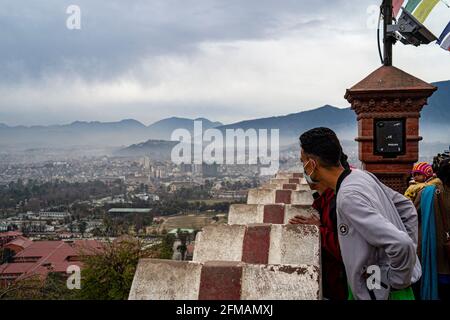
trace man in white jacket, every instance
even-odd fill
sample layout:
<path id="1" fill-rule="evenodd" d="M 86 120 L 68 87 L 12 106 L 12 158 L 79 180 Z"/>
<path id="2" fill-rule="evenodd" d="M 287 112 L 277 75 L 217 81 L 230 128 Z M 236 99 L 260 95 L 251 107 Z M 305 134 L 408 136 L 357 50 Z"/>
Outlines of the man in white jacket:
<path id="1" fill-rule="evenodd" d="M 300 138 L 301 148 L 301 160 L 303 164 L 305 177 L 310 183 L 319 182 L 333 189 L 337 196 L 337 223 L 340 247 L 351 294 L 350 298 L 379 300 L 388 299 L 415 299 L 410 285 L 420 280 L 421 272 L 420 263 L 416 253 L 418 233 L 418 219 L 416 209 L 410 200 L 381 183 L 375 176 L 368 172 L 360 170 L 344 170 L 339 161 L 342 152 L 342 148 L 336 135 L 333 131 L 327 128 L 316 128 L 303 133 Z"/>

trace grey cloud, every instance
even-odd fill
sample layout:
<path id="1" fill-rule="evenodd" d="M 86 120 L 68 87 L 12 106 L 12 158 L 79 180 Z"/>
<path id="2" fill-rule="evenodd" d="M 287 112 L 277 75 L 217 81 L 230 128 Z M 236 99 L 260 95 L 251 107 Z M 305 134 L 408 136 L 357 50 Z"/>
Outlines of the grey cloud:
<path id="1" fill-rule="evenodd" d="M 284 15 L 289 14 L 296 14 L 306 19 L 291 27 L 296 29 L 324 22 L 318 18 L 308 19 L 309 16 L 344 8 L 349 1 L 339 0 L 335 1 L 263 0 L 153 0 L 149 1 L 139 0 L 128 1 L 110 0 L 36 0 L 32 1 L 18 0 L 3 0 L 0 15 L 0 42 L 2 46 L 0 53 L 0 81 L 6 82 L 23 80 L 28 78 L 37 79 L 53 74 L 76 75 L 86 80 L 101 80 L 119 77 L 122 73 L 127 72 L 141 60 L 171 54 L 191 55 L 195 53 L 199 43 L 206 41 L 225 41 L 273 37 Z M 69 4 L 78 4 L 82 11 L 82 30 L 77 31 L 69 30 L 64 26 L 68 15 L 64 12 Z"/>
<path id="2" fill-rule="evenodd" d="M 0 9 L 0 121 L 9 124 L 37 124 L 67 123 L 77 120 L 113 121 L 132 117 L 147 124 L 168 116 L 206 117 L 226 123 L 244 119 L 294 112 L 328 103 L 338 106 L 347 106 L 343 96 L 346 87 L 355 83 L 379 65 L 376 47 L 375 30 L 367 29 L 368 5 L 380 5 L 380 0 L 33 0 L 1 0 Z M 395 50 L 395 64 L 426 80 L 434 81 L 446 77 L 443 71 L 448 64 L 447 56 L 434 48 L 409 48 L 397 46 Z M 71 31 L 66 28 L 66 7 L 71 4 L 80 5 L 82 12 L 82 31 Z M 426 64 L 416 64 L 420 61 L 440 61 L 442 68 L 432 68 Z M 125 83 L 125 89 L 121 88 L 118 84 Z"/>

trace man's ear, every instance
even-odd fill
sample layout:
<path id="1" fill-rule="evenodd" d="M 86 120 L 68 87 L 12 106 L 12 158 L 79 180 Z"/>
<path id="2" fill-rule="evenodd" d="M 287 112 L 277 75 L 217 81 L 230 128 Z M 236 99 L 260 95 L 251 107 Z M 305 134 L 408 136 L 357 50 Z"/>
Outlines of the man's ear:
<path id="1" fill-rule="evenodd" d="M 315 158 L 316 159 L 313 159 L 316 166 L 316 168 L 318 168 L 322 166 L 322 165 L 319 159 Z"/>
<path id="2" fill-rule="evenodd" d="M 312 156 L 310 158 L 309 156 L 309 160 L 312 164 L 313 162 L 316 169 L 319 165 L 319 161 L 316 157 Z"/>

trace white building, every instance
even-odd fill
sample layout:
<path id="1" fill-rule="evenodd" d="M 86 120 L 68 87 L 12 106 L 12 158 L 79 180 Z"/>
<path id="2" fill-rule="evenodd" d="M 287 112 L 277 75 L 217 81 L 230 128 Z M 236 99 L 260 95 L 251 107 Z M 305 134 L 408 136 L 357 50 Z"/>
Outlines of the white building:
<path id="1" fill-rule="evenodd" d="M 42 219 L 61 220 L 65 220 L 63 219 L 68 218 L 72 215 L 68 212 L 39 212 L 38 215 L 39 218 Z"/>

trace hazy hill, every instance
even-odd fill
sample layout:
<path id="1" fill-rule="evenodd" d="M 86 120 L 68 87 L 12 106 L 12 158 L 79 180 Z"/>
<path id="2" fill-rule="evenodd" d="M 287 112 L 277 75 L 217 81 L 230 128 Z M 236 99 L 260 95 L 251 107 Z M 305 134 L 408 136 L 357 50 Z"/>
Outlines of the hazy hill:
<path id="1" fill-rule="evenodd" d="M 10 127 L 0 123 L 0 146 L 7 147 L 12 147 L 18 149 L 51 147 L 54 148 L 76 146 L 124 146 L 151 139 L 158 140 L 170 140 L 170 136 L 173 130 L 179 128 L 183 128 L 193 132 L 193 127 L 194 119 L 176 118 L 169 118 L 157 122 L 148 126 L 146 126 L 140 122 L 132 119 L 123 120 L 118 122 L 100 122 L 96 121 L 90 122 L 78 121 L 65 125 L 37 126 L 20 126 Z M 216 126 L 220 126 L 222 123 L 209 121 L 208 119 L 198 119 L 203 121 L 203 127 L 206 129 Z"/>
<path id="2" fill-rule="evenodd" d="M 219 122 L 213 122 L 209 120 L 204 118 L 190 119 L 174 117 L 170 117 L 172 118 L 164 119 L 154 123 L 148 127 L 148 132 L 151 138 L 154 139 L 170 140 L 171 135 L 173 131 L 179 128 L 184 128 L 189 130 L 193 135 L 194 125 L 194 121 L 201 121 L 202 123 L 203 130 L 208 130 L 206 129 L 217 127 L 223 124 Z"/>
<path id="3" fill-rule="evenodd" d="M 355 113 L 349 108 L 341 109 L 327 105 L 317 109 L 295 113 L 283 116 L 273 117 L 244 121 L 229 125 L 218 127 L 220 130 L 241 128 L 245 130 L 252 128 L 257 129 L 280 129 L 280 138 L 284 144 L 290 144 L 297 140 L 299 136 L 303 131 L 320 126 L 324 126 L 332 128 L 341 138 L 350 139 L 356 135 L 356 118 Z"/>
<path id="4" fill-rule="evenodd" d="M 142 143 L 132 145 L 128 147 L 118 150 L 114 155 L 121 156 L 130 156 L 134 157 L 139 156 L 147 156 L 154 160 L 170 160 L 171 152 L 173 148 L 178 142 L 173 141 L 153 140 L 149 140 Z"/>
<path id="5" fill-rule="evenodd" d="M 191 119 L 174 117 L 158 121 L 148 126 L 132 119 L 123 120 L 118 122 L 89 122 L 77 121 L 67 125 L 35 126 L 28 127 L 24 126 L 10 127 L 0 123 L 0 147 L 12 147 L 16 149 L 68 147 L 77 146 L 116 147 L 130 145 L 149 140 L 170 140 L 171 133 L 176 129 L 181 128 L 187 129 L 192 133 L 195 120 L 201 120 L 203 124 L 203 130 L 216 127 L 222 130 L 239 128 L 246 129 L 280 129 L 281 144 L 286 145 L 298 142 L 298 136 L 304 131 L 317 126 L 326 126 L 335 130 L 339 137 L 346 140 L 353 140 L 357 133 L 356 116 L 350 108 L 338 108 L 328 105 L 316 109 L 285 115 L 243 121 L 226 125 L 203 118 Z M 420 123 L 420 132 L 426 143 L 436 142 L 449 143 L 450 138 L 450 80 L 433 83 L 439 88 L 429 100 L 429 105 L 424 107 Z"/>
<path id="6" fill-rule="evenodd" d="M 305 131 L 314 127 L 323 126 L 332 128 L 338 135 L 341 139 L 352 140 L 356 137 L 357 131 L 356 114 L 349 108 L 338 108 L 328 105 L 316 109 L 282 116 L 272 117 L 243 121 L 228 125 L 219 127 L 220 130 L 241 128 L 246 130 L 250 128 L 259 129 L 265 128 L 270 129 L 279 129 L 281 139 L 283 144 L 288 144 L 296 142 L 300 134 Z M 428 105 L 424 107 L 420 121 L 421 129 L 420 133 L 424 138 L 424 142 L 439 142 L 450 143 L 450 80 L 432 83 L 439 88 L 428 101 Z"/>

